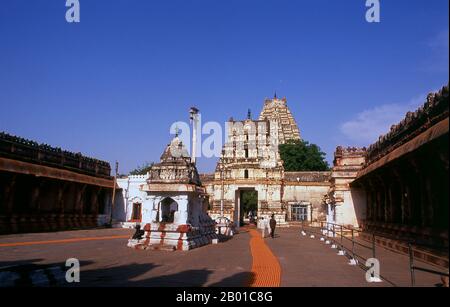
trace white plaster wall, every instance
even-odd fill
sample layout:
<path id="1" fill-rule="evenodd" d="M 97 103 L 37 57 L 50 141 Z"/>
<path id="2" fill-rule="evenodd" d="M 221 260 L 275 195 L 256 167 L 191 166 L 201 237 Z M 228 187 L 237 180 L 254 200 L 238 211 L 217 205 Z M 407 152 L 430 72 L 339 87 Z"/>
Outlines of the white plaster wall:
<path id="1" fill-rule="evenodd" d="M 294 185 L 292 186 L 285 186 L 284 198 L 283 198 L 285 202 L 292 203 L 307 202 L 311 204 L 312 208 L 312 219 L 314 220 L 318 220 L 325 217 L 327 211 L 324 211 L 323 200 L 324 195 L 328 193 L 329 186 L 323 185 L 310 185 L 312 186 L 304 185 Z M 308 219 L 311 215 L 310 212 L 308 212 Z M 308 211 L 311 209 L 308 205 Z"/>
<path id="2" fill-rule="evenodd" d="M 352 225 L 355 227 L 359 227 L 361 221 L 365 219 L 366 215 L 366 196 L 364 190 L 355 189 L 351 189 L 353 190 L 344 191 L 344 204 L 338 203 L 336 207 L 336 224 Z"/>
<path id="3" fill-rule="evenodd" d="M 140 176 L 130 176 L 126 178 L 121 178 L 117 179 L 117 183 L 120 188 L 121 189 L 117 191 L 114 210 L 114 220 L 120 222 L 128 222 L 132 217 L 133 203 L 142 203 L 142 207 L 144 208 L 144 204 L 146 201 L 146 193 L 141 191 L 140 190 L 141 185 L 145 185 L 148 178 L 147 174 Z"/>

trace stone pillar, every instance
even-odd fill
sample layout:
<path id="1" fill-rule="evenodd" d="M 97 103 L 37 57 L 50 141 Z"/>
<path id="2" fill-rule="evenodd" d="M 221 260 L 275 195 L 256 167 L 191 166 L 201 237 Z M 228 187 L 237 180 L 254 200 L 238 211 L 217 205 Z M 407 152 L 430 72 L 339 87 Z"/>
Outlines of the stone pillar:
<path id="1" fill-rule="evenodd" d="M 13 208 L 14 202 L 14 197 L 17 179 L 17 175 L 13 174 L 9 183 L 5 184 L 4 189 L 5 212 L 6 213 L 13 213 L 14 211 L 14 206 Z"/>
<path id="2" fill-rule="evenodd" d="M 84 213 L 83 212 L 83 200 L 85 192 L 87 185 L 85 184 L 79 184 L 78 188 L 76 192 L 75 212 L 75 213 L 80 214 Z"/>
<path id="3" fill-rule="evenodd" d="M 57 202 L 57 209 L 56 211 L 61 214 L 64 214 L 65 208 L 66 199 L 68 195 L 67 194 L 67 190 L 70 185 L 70 183 L 69 182 L 61 181 L 62 182 L 58 182 Z"/>
<path id="4" fill-rule="evenodd" d="M 408 205 L 408 209 L 409 213 L 406 221 L 408 225 L 413 226 L 420 226 L 421 224 L 420 192 L 419 179 L 422 176 L 416 167 L 411 158 L 409 158 L 403 166 L 402 174 L 403 174 L 402 178 L 405 185 L 406 189 L 405 197 Z"/>
<path id="5" fill-rule="evenodd" d="M 45 185 L 45 179 L 43 178 L 34 178 L 31 193 L 30 208 L 33 213 L 39 213 L 40 211 L 40 201 L 41 189 L 43 189 Z"/>
<path id="6" fill-rule="evenodd" d="M 373 222 L 377 222 L 378 220 L 378 215 L 377 198 L 376 187 L 374 183 L 372 178 L 369 175 L 369 178 L 367 178 L 367 183 L 369 188 L 368 195 L 368 199 L 370 210 L 368 210 L 370 213 L 370 221 Z"/>
<path id="7" fill-rule="evenodd" d="M 392 191 L 391 189 L 392 196 L 394 200 L 393 205 L 393 217 L 394 223 L 398 224 L 402 224 L 403 222 L 403 201 L 402 203 L 403 195 L 404 191 L 403 193 L 402 183 L 400 175 L 400 171 L 395 167 L 391 167 L 390 170 L 390 174 L 392 178 Z"/>
<path id="8" fill-rule="evenodd" d="M 91 198 L 90 203 L 91 201 L 90 210 L 89 214 L 94 214 L 94 215 L 98 214 L 98 198 L 101 188 L 97 187 L 93 187 L 91 193 Z"/>
<path id="9" fill-rule="evenodd" d="M 392 168 L 395 176 L 399 182 L 400 190 L 401 195 L 400 200 L 401 215 L 400 224 L 405 225 L 409 224 L 410 219 L 410 215 L 411 209 L 410 211 L 409 192 L 409 187 L 407 184 L 406 179 L 405 181 L 403 170 L 397 166 Z"/>
<path id="10" fill-rule="evenodd" d="M 175 214 L 174 219 L 174 223 L 180 225 L 184 225 L 188 223 L 189 218 L 190 218 L 188 214 L 189 210 L 189 199 L 186 197 L 178 197 L 178 198 L 174 200 L 178 203 L 178 210 Z"/>
<path id="11" fill-rule="evenodd" d="M 379 218 L 382 223 L 387 223 L 388 219 L 388 202 L 387 185 L 389 185 L 385 182 L 385 178 L 382 173 L 378 173 L 375 178 L 376 178 L 377 185 L 378 189 L 378 197 L 379 201 L 378 204 L 379 208 L 379 212 L 378 214 Z"/>
<path id="12" fill-rule="evenodd" d="M 395 192 L 395 183 L 392 181 L 391 180 L 387 188 L 387 196 L 389 207 L 389 211 L 387 219 L 388 222 L 393 224 L 396 223 L 395 218 L 396 217 L 395 213 L 397 208 L 396 207 L 396 199 L 394 194 Z"/>

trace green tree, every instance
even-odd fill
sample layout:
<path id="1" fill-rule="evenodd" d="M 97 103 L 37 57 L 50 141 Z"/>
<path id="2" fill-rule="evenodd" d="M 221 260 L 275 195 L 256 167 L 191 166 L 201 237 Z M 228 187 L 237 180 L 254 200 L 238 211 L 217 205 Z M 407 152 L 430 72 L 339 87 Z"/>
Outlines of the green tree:
<path id="1" fill-rule="evenodd" d="M 325 159 L 325 153 L 321 151 L 320 147 L 314 144 L 310 144 L 309 142 L 301 140 L 290 140 L 283 144 L 279 145 L 280 156 L 283 161 L 285 171 L 326 171 L 330 169 L 328 163 Z"/>
<path id="2" fill-rule="evenodd" d="M 241 214 L 250 212 L 251 211 L 256 211 L 258 208 L 258 195 L 256 191 L 241 191 L 241 201 L 243 210 L 242 210 Z"/>
<path id="3" fill-rule="evenodd" d="M 131 171 L 130 171 L 129 175 L 145 175 L 150 171 L 154 164 L 153 162 L 151 163 L 147 162 L 140 166 L 139 166 L 135 169 Z"/>

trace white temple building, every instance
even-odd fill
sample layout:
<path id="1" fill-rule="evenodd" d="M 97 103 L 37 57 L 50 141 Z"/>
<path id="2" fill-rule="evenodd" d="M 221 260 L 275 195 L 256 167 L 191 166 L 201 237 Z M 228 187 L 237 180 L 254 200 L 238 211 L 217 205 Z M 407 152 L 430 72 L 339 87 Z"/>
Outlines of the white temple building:
<path id="1" fill-rule="evenodd" d="M 124 198 L 124 205 L 126 212 L 127 223 L 138 223 L 143 226 L 145 232 L 142 238 L 129 241 L 129 246 L 134 248 L 145 249 L 188 250 L 211 243 L 217 236 L 215 230 L 215 223 L 207 213 L 207 195 L 205 189 L 202 185 L 195 165 L 192 161 L 185 147 L 178 137 L 175 137 L 162 153 L 160 163 L 154 165 L 146 176 L 129 178 L 120 182 L 128 188 L 122 188 L 125 193 Z"/>

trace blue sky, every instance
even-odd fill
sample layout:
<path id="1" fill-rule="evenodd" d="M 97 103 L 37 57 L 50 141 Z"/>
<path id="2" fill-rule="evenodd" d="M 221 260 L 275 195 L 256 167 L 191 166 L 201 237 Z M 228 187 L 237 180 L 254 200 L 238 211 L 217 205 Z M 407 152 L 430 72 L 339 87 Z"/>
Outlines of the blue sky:
<path id="1" fill-rule="evenodd" d="M 304 139 L 317 144 L 327 153 L 327 159 L 331 162 L 336 145 L 368 145 L 411 110 L 423 102 L 425 95 L 448 82 L 448 10 L 449 0 L 381 0 L 381 24 L 370 24 L 365 21 L 365 0 L 167 0 L 161 1 L 139 0 L 81 0 L 81 23 L 71 25 L 65 21 L 65 0 L 2 0 L 0 7 L 0 130 L 112 162 L 119 160 L 121 174 L 147 161 L 157 161 L 165 146 L 170 140 L 169 127 L 175 121 L 188 120 L 188 108 L 195 104 L 202 112 L 203 121 L 216 121 L 223 123 L 231 116 L 244 119 L 250 107 L 255 117 L 261 111 L 264 98 L 273 96 L 275 89 L 279 96 L 286 96 Z M 203 172 L 214 170 L 215 159 L 199 159 L 199 169 Z"/>

